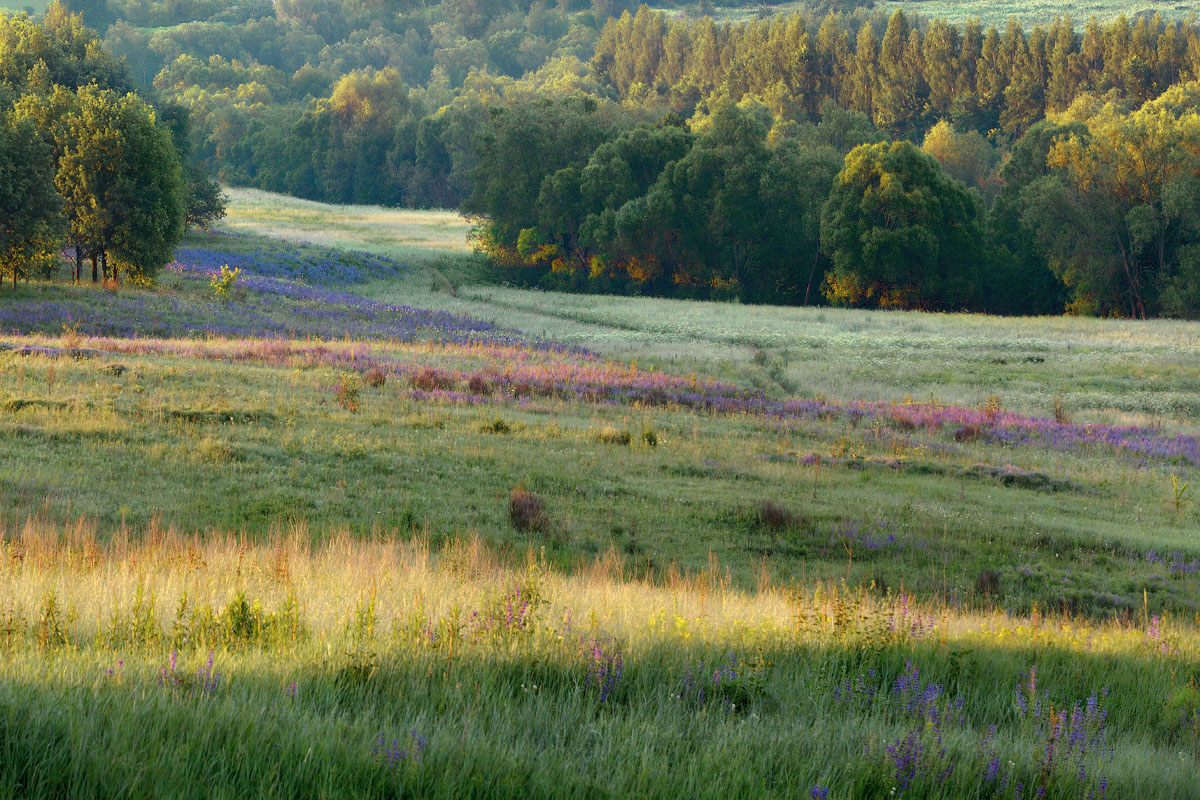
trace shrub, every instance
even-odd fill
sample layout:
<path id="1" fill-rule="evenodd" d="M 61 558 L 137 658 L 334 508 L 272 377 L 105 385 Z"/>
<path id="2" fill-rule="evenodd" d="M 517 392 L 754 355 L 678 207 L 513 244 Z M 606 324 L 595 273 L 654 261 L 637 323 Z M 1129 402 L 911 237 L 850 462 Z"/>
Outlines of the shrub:
<path id="1" fill-rule="evenodd" d="M 644 427 L 642 433 L 642 439 L 645 444 L 650 447 L 656 447 L 659 443 L 659 438 L 657 432 L 648 427 Z"/>
<path id="2" fill-rule="evenodd" d="M 500 418 L 495 419 L 484 423 L 481 427 L 481 432 L 499 434 L 508 434 L 511 430 L 509 424 L 504 420 Z"/>
<path id="3" fill-rule="evenodd" d="M 798 528 L 802 523 L 802 518 L 784 506 L 769 500 L 763 500 L 757 505 L 756 518 L 759 525 L 770 530 L 777 531 Z"/>
<path id="4" fill-rule="evenodd" d="M 545 532 L 549 526 L 549 519 L 543 502 L 539 497 L 519 484 L 511 490 L 509 502 L 509 515 L 511 523 L 517 530 Z"/>
<path id="5" fill-rule="evenodd" d="M 333 388 L 335 402 L 340 406 L 352 412 L 356 412 L 361 408 L 360 395 L 360 381 L 357 375 L 352 373 L 341 373 L 338 381 Z"/>
<path id="6" fill-rule="evenodd" d="M 980 426 L 976 424 L 966 424 L 961 426 L 955 431 L 954 440 L 960 442 L 974 441 L 982 437 L 982 430 Z"/>
<path id="7" fill-rule="evenodd" d="M 994 597 L 998 595 L 1000 591 L 1000 573 L 991 569 L 982 569 L 977 577 L 976 584 L 976 593 L 983 596 L 990 597 Z"/>
<path id="8" fill-rule="evenodd" d="M 384 386 L 386 382 L 386 373 L 379 367 L 369 369 L 364 373 L 363 378 L 366 385 L 376 389 Z"/>
<path id="9" fill-rule="evenodd" d="M 625 430 L 620 430 L 611 426 L 606 426 L 596 434 L 597 441 L 607 444 L 615 444 L 627 446 L 631 444 L 632 438 L 629 432 Z"/>
<path id="10" fill-rule="evenodd" d="M 1061 395 L 1056 394 L 1053 399 L 1054 416 L 1057 423 L 1062 424 L 1071 424 L 1071 419 L 1065 408 L 1064 402 Z"/>
<path id="11" fill-rule="evenodd" d="M 214 274 L 210 280 L 210 285 L 218 298 L 226 300 L 229 299 L 231 291 L 240 276 L 241 272 L 240 268 L 231 268 L 227 264 L 221 266 L 218 273 Z"/>
<path id="12" fill-rule="evenodd" d="M 471 375 L 468 381 L 468 388 L 471 393 L 478 395 L 490 395 L 493 390 L 491 383 L 482 375 L 477 373 Z"/>
<path id="13" fill-rule="evenodd" d="M 426 391 L 433 391 L 451 389 L 454 384 L 454 379 L 449 375 L 434 367 L 427 366 L 420 370 L 409 379 L 414 388 Z"/>

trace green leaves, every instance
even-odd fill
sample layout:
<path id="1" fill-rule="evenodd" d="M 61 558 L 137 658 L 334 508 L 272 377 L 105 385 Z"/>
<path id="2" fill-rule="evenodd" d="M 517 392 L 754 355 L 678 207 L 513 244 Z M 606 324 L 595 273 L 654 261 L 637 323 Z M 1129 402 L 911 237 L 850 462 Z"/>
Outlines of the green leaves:
<path id="1" fill-rule="evenodd" d="M 60 160 L 56 184 L 66 203 L 74 236 L 91 250 L 112 256 L 136 277 L 151 278 L 169 259 L 184 230 L 184 190 L 179 162 L 169 133 L 156 125 L 153 110 L 133 94 L 120 97 L 107 90 L 87 86 L 78 92 L 78 105 L 63 120 L 70 137 Z"/>
<path id="2" fill-rule="evenodd" d="M 10 277 L 14 286 L 18 277 L 27 276 L 29 266 L 51 259 L 62 227 L 61 200 L 54 191 L 50 147 L 40 136 L 32 122 L 0 111 L 0 277 Z"/>
<path id="3" fill-rule="evenodd" d="M 835 267 L 826 288 L 826 297 L 833 303 L 887 307 L 962 308 L 970 302 L 976 290 L 982 246 L 980 201 L 961 184 L 946 177 L 935 160 L 906 141 L 859 146 L 847 156 L 821 217 L 821 244 Z"/>

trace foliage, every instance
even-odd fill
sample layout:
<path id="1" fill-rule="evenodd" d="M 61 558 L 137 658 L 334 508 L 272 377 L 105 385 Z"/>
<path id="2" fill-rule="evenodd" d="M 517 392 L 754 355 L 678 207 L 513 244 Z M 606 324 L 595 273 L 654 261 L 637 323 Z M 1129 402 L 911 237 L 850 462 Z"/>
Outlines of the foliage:
<path id="1" fill-rule="evenodd" d="M 54 189 L 50 147 L 42 140 L 33 124 L 0 110 L 0 278 L 11 277 L 14 289 L 18 277 L 28 276 L 29 267 L 52 259 L 62 222 L 61 201 Z"/>
<path id="2" fill-rule="evenodd" d="M 891 308 L 929 308 L 956 309 L 968 306 L 978 288 L 978 267 L 982 249 L 979 200 L 962 185 L 944 176 L 935 160 L 907 142 L 861 145 L 848 155 L 821 216 L 821 243 L 834 264 L 825 293 L 835 303 Z"/>
<path id="3" fill-rule="evenodd" d="M 229 300 L 231 291 L 234 285 L 241 276 L 241 270 L 238 266 L 231 269 L 229 265 L 225 264 L 220 266 L 219 271 L 211 276 L 210 285 L 218 298 Z"/>
<path id="4" fill-rule="evenodd" d="M 1116 313 L 1139 318 L 1157 314 L 1194 315 L 1200 307 L 1200 260 L 1200 233 L 1193 211 L 1200 199 L 1200 116 L 1194 107 L 1177 115 L 1153 102 L 1130 114 L 1103 114 L 1088 121 L 1086 135 L 1077 132 L 1057 139 L 1046 155 L 1052 173 L 1029 184 L 1021 193 L 1023 225 L 1032 232 L 1040 254 L 1073 293 L 1073 308 L 1084 313 Z"/>
<path id="5" fill-rule="evenodd" d="M 77 106 L 68 112 L 63 122 L 69 142 L 63 150 L 55 183 L 65 202 L 74 236 L 100 257 L 107 278 L 110 267 L 115 280 L 121 264 L 133 275 L 151 277 L 169 261 L 184 228 L 183 189 L 178 158 L 168 133 L 156 125 L 152 110 L 133 95 L 120 96 L 91 86 L 80 89 Z"/>

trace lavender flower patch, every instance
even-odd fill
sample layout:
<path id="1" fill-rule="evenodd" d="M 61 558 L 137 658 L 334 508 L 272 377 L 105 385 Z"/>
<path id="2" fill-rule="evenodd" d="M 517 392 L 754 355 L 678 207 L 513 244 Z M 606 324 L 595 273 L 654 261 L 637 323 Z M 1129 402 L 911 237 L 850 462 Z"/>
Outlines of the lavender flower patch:
<path id="1" fill-rule="evenodd" d="M 1155 549 L 1147 551 L 1144 558 L 1147 563 L 1161 565 L 1169 571 L 1178 575 L 1191 576 L 1200 571 L 1200 559 L 1194 558 L 1188 559 L 1177 551 L 1167 554 L 1159 554 Z"/>
<path id="2" fill-rule="evenodd" d="M 586 659 L 586 687 L 597 695 L 599 701 L 602 705 L 610 702 L 621 685 L 624 675 L 624 660 L 620 643 L 611 637 L 603 636 L 584 638 L 582 642 Z"/>
<path id="3" fill-rule="evenodd" d="M 828 540 L 829 548 L 839 547 L 847 549 L 863 549 L 870 551 L 901 549 L 906 544 L 899 536 L 899 531 L 893 523 L 885 520 L 876 520 L 870 523 L 854 521 L 845 521 L 835 525 Z"/>
<path id="4" fill-rule="evenodd" d="M 474 343 L 487 342 L 559 352 L 582 352 L 550 342 L 526 337 L 517 331 L 459 314 L 376 302 L 342 291 L 252 272 L 253 263 L 244 260 L 247 271 L 237 285 L 248 293 L 240 302 L 226 303 L 209 298 L 205 287 L 213 271 L 204 265 L 178 261 L 169 268 L 184 279 L 199 284 L 196 294 L 163 291 L 100 292 L 88 289 L 57 292 L 46 299 L 30 299 L 0 305 L 0 332 L 59 335 L 68 327 L 81 336 L 131 338 L 348 338 L 402 342 Z M 368 278 L 372 273 L 338 273 L 340 278 Z M 201 261 L 229 260 L 216 258 L 215 251 L 203 251 Z M 322 260 L 322 280 L 335 280 Z M 283 271 L 277 262 L 271 271 Z"/>
<path id="5" fill-rule="evenodd" d="M 256 249 L 248 253 L 230 252 L 218 249 L 186 247 L 177 250 L 176 263 L 211 274 L 224 265 L 258 276 L 280 278 L 323 286 L 356 284 L 372 279 L 401 277 L 410 271 L 409 265 L 373 254 L 360 251 L 340 251 L 317 249 L 313 252 L 305 252 L 298 248 L 280 245 L 269 249 Z"/>
<path id="6" fill-rule="evenodd" d="M 403 741 L 398 737 L 389 742 L 385 733 L 381 731 L 371 750 L 371 758 L 392 777 L 396 777 L 404 764 L 420 764 L 427 747 L 427 739 L 416 729 L 412 729 Z"/>
<path id="7" fill-rule="evenodd" d="M 177 663 L 177 651 L 172 649 L 167 665 L 160 670 L 158 684 L 164 688 L 188 694 L 194 694 L 204 697 L 212 696 L 221 685 L 222 674 L 214 669 L 214 654 L 209 652 L 206 663 L 198 668 L 194 676 L 179 670 Z"/>
<path id="8" fill-rule="evenodd" d="M 1037 668 L 1035 664 L 1028 674 L 1022 674 L 1014 694 L 1019 717 L 1045 743 L 1040 752 L 1037 767 L 1039 777 L 1038 796 L 1045 796 L 1052 774 L 1067 772 L 1074 775 L 1082 798 L 1103 798 L 1107 788 L 1107 777 L 1099 772 L 1103 765 L 1112 760 L 1114 753 L 1107 739 L 1108 711 L 1102 707 L 1108 692 L 1107 687 L 1091 694 L 1085 701 L 1068 704 L 1054 702 L 1043 688 L 1039 691 Z M 998 760 L 993 756 L 996 768 L 990 762 L 986 776 L 993 782 L 999 777 Z M 1008 790 L 1008 775 L 1001 776 L 998 789 L 1001 794 Z"/>

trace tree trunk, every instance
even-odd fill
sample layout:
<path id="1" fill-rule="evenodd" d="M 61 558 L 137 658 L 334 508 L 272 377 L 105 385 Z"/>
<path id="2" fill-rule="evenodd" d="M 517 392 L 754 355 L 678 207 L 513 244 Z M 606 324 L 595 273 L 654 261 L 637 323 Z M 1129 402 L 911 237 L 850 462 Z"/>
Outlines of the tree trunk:
<path id="1" fill-rule="evenodd" d="M 103 281 L 107 281 L 109 277 L 109 269 L 106 250 L 102 248 L 100 254 L 101 272 Z"/>
<path id="2" fill-rule="evenodd" d="M 89 257 L 91 262 L 92 272 L 92 283 L 99 283 L 97 255 L 95 252 L 90 252 Z"/>
<path id="3" fill-rule="evenodd" d="M 80 280 L 81 268 L 81 261 L 82 259 L 80 246 L 77 242 L 74 247 L 73 272 L 73 284 L 78 285 Z"/>
<path id="4" fill-rule="evenodd" d="M 806 287 L 803 305 L 808 307 L 813 283 L 815 279 L 815 275 L 819 261 L 819 252 L 814 254 L 811 265 L 809 278 Z"/>

